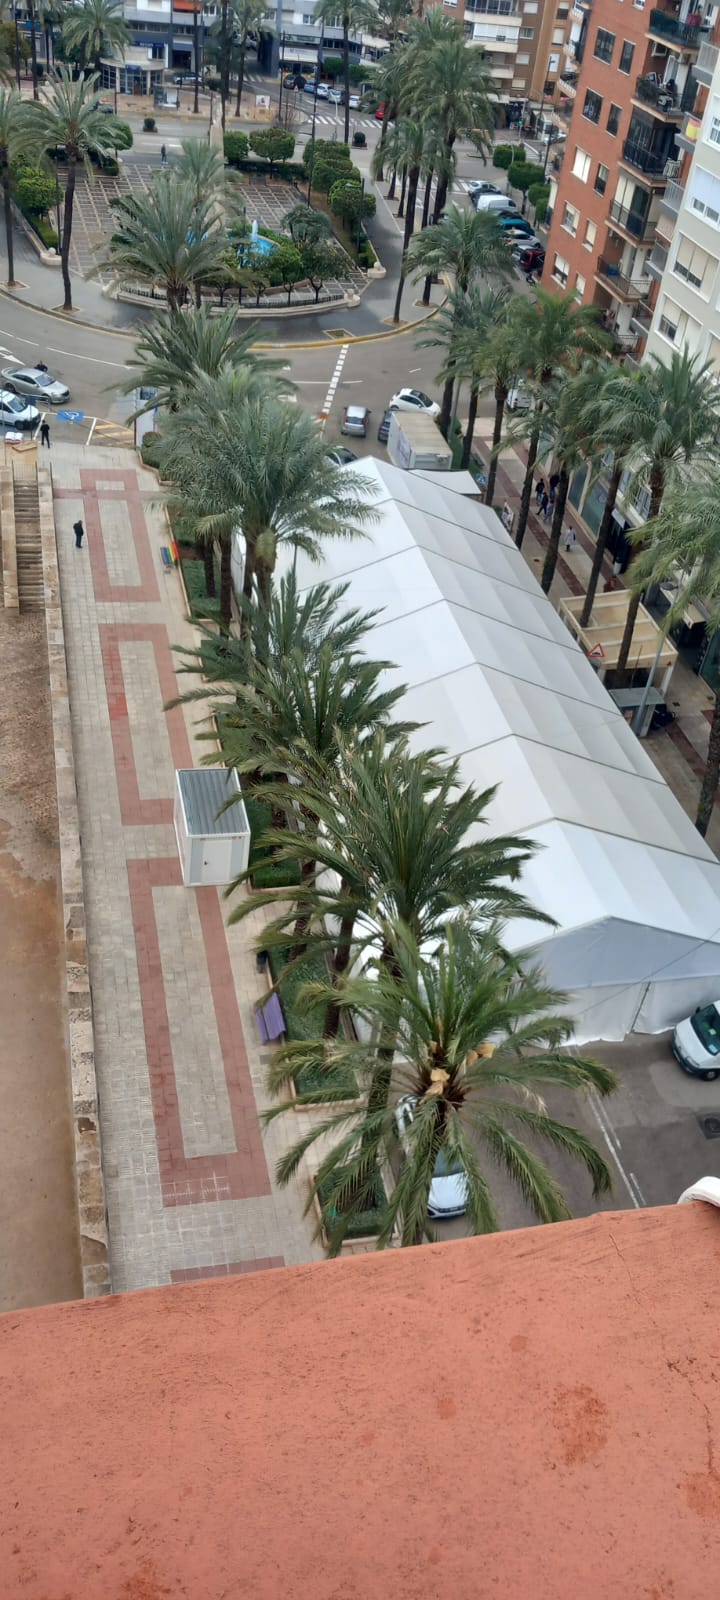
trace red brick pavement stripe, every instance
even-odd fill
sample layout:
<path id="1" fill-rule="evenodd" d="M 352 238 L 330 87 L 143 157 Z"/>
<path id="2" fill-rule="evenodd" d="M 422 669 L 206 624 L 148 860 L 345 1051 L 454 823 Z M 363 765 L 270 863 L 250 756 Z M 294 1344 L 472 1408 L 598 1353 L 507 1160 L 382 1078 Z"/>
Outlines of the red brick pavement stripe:
<path id="1" fill-rule="evenodd" d="M 217 891 L 207 888 L 196 892 L 235 1141 L 236 1153 L 187 1158 L 184 1149 L 153 894 L 153 888 L 181 886 L 179 861 L 175 858 L 128 861 L 127 865 L 151 1093 L 163 1199 L 166 1206 L 262 1196 L 271 1192 Z"/>
<path id="2" fill-rule="evenodd" d="M 122 624 L 98 623 L 122 823 L 126 826 L 171 822 L 173 815 L 173 794 L 164 799 L 141 799 L 132 743 L 132 733 L 124 687 L 120 646 L 122 642 L 143 641 L 152 643 L 157 676 L 158 710 L 178 695 L 178 685 L 165 624 Z M 164 711 L 174 767 L 187 768 L 192 765 L 192 755 L 181 706 Z"/>
<path id="3" fill-rule="evenodd" d="M 171 1282 L 175 1284 L 234 1275 L 240 1275 L 278 1268 L 285 1266 L 284 1256 L 251 1259 L 214 1266 L 175 1269 L 171 1269 Z"/>
<path id="4" fill-rule="evenodd" d="M 80 470 L 80 492 L 69 488 L 54 488 L 54 499 L 83 499 L 83 514 L 96 602 L 156 602 L 160 599 L 157 573 L 148 535 L 142 496 L 135 471 L 118 471 L 98 468 Z M 126 504 L 140 578 L 139 585 L 113 585 L 110 580 L 102 534 L 99 501 L 104 499 L 121 500 Z M 97 487 L 112 482 L 113 488 Z"/>

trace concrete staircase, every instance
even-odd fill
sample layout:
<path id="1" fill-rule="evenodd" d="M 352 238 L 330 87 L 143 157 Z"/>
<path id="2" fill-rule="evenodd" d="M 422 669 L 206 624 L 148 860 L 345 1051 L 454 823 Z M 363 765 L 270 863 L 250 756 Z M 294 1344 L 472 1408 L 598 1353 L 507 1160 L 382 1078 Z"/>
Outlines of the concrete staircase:
<path id="1" fill-rule="evenodd" d="M 37 477 L 14 478 L 14 510 L 17 577 L 19 608 L 21 612 L 44 610 L 44 592 L 42 555 Z"/>

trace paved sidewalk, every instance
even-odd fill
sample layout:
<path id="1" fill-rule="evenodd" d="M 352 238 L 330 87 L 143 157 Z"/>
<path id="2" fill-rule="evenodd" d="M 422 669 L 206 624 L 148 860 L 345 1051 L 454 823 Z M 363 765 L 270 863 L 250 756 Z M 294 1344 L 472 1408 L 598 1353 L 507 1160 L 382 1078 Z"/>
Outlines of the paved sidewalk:
<path id="1" fill-rule="evenodd" d="M 227 907 L 216 890 L 183 888 L 172 821 L 175 767 L 198 765 L 206 747 L 194 744 L 198 707 L 163 710 L 178 690 L 173 646 L 192 643 L 177 573 L 163 573 L 159 549 L 166 539 L 155 479 L 122 451 L 53 448 L 54 497 L 79 801 L 113 1284 L 116 1291 L 303 1261 L 322 1255 L 302 1214 L 304 1194 L 301 1182 L 278 1192 L 272 1178 L 279 1153 L 300 1132 L 304 1118 L 290 1117 L 261 1130 L 267 1052 L 259 1048 L 253 1009 L 262 991 L 250 945 L 255 919 L 237 929 L 226 929 Z M 82 517 L 88 546 L 76 551 L 71 528 Z"/>

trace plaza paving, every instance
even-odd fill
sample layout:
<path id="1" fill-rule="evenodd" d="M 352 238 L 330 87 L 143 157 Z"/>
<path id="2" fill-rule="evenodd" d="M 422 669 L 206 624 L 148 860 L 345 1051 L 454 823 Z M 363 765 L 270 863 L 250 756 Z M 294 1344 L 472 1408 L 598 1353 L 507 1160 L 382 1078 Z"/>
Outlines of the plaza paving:
<path id="1" fill-rule="evenodd" d="M 251 946 L 254 919 L 237 930 L 226 928 L 227 907 L 216 889 L 186 890 L 182 885 L 172 819 L 174 768 L 198 765 L 206 747 L 197 745 L 198 707 L 163 709 L 179 690 L 173 646 L 193 643 L 177 573 L 164 574 L 159 550 L 168 539 L 154 475 L 143 471 L 128 452 L 56 445 L 51 459 L 80 816 L 113 1286 L 119 1290 L 313 1259 L 322 1253 L 302 1212 L 305 1194 L 297 1183 L 279 1192 L 272 1177 L 278 1154 L 299 1131 L 300 1118 L 291 1117 L 261 1129 L 267 1052 L 260 1050 L 253 1011 L 262 990 Z M 79 516 L 86 526 L 86 547 L 76 551 L 71 528 Z"/>

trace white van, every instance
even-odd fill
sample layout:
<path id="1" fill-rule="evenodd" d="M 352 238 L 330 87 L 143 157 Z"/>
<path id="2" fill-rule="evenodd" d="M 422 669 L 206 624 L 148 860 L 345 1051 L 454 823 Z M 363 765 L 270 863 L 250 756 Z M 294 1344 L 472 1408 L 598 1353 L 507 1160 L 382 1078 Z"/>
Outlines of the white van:
<path id="1" fill-rule="evenodd" d="M 695 1010 L 691 1016 L 678 1023 L 673 1033 L 672 1048 L 676 1059 L 686 1072 L 711 1082 L 720 1075 L 720 1001 Z"/>
<path id="2" fill-rule="evenodd" d="M 501 212 L 506 213 L 517 212 L 517 206 L 507 195 L 481 193 L 472 197 L 472 203 L 477 211 Z"/>

